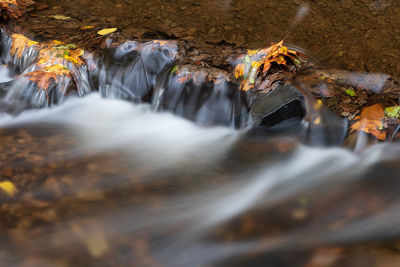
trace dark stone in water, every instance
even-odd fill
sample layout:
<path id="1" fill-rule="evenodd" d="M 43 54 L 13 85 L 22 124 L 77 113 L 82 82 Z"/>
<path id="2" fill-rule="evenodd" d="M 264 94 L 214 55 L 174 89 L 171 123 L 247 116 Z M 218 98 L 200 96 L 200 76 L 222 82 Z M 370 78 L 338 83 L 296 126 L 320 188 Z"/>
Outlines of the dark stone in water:
<path id="1" fill-rule="evenodd" d="M 291 85 L 279 85 L 273 91 L 256 95 L 251 106 L 250 115 L 253 130 L 251 134 L 260 134 L 264 136 L 271 136 L 284 134 L 294 136 L 300 140 L 311 145 L 323 146 L 332 145 L 341 145 L 347 133 L 348 121 L 335 115 L 327 108 L 323 106 L 317 110 L 312 107 L 307 109 L 306 97 L 295 87 Z"/>
<path id="2" fill-rule="evenodd" d="M 304 97 L 294 86 L 288 85 L 277 85 L 279 86 L 270 92 L 257 94 L 251 106 L 250 114 L 253 127 L 271 127 L 287 119 L 298 118 L 302 119 L 306 113 L 306 109 L 304 101 Z"/>

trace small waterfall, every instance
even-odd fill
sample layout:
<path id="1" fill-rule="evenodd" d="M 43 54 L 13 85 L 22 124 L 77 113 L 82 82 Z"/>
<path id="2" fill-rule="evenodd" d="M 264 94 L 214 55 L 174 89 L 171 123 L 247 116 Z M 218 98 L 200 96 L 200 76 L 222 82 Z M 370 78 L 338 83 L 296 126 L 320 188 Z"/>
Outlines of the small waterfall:
<path id="1" fill-rule="evenodd" d="M 98 73 L 93 73 L 94 78 L 103 97 L 129 100 L 138 103 L 151 101 L 154 89 L 157 81 L 178 59 L 178 43 L 171 41 L 156 41 L 146 43 L 142 43 L 131 41 L 121 44 L 116 48 L 112 48 L 105 52 L 100 59 Z"/>
<path id="2" fill-rule="evenodd" d="M 248 126 L 248 112 L 249 108 L 245 92 L 240 91 L 237 83 L 230 82 L 226 72 L 215 70 L 211 73 L 201 68 L 195 68 L 192 66 L 178 66 L 175 70 L 168 73 L 166 79 L 157 87 L 155 96 L 153 99 L 153 106 L 156 110 L 163 111 L 168 111 L 180 116 L 187 118 L 202 125 L 218 125 L 231 126 L 234 128 L 243 128 Z"/>
<path id="3" fill-rule="evenodd" d="M 40 49 L 34 45 L 31 46 L 27 45 L 20 52 L 21 46 L 12 54 L 13 40 L 12 35 L 9 34 L 6 29 L 1 28 L 1 63 L 7 66 L 7 70 L 12 78 L 7 84 L 1 87 L 7 92 L 2 100 L 2 106 L 7 106 L 6 110 L 13 112 L 19 112 L 28 108 L 41 108 L 63 103 L 68 96 L 73 95 L 83 96 L 94 90 L 86 64 L 79 65 L 71 63 L 68 60 L 55 58 L 51 55 L 47 60 L 54 63 L 38 62 L 41 55 Z M 69 75 L 61 75 L 57 76 L 57 80 L 52 79 L 47 88 L 40 88 L 39 82 L 35 82 L 30 79 L 31 75 L 43 69 L 43 65 L 48 64 L 48 68 L 57 63 L 69 72 Z"/>
<path id="4" fill-rule="evenodd" d="M 260 60 L 268 53 L 267 49 L 251 52 L 253 56 L 241 55 L 229 63 L 232 67 L 225 70 L 209 66 L 199 66 L 187 63 L 184 44 L 176 41 L 155 40 L 144 43 L 129 41 L 116 46 L 112 44 L 99 55 L 91 54 L 86 52 L 73 61 L 68 57 L 58 56 L 59 51 L 69 54 L 68 46 L 75 46 L 55 41 L 39 44 L 21 35 L 11 35 L 2 28 L 2 61 L 7 67 L 12 80 L 1 86 L 2 94 L 1 109 L 10 112 L 20 112 L 25 109 L 47 107 L 65 102 L 68 97 L 77 95 L 81 97 L 93 91 L 99 91 L 103 97 L 125 100 L 134 103 L 149 103 L 155 111 L 161 112 L 166 111 L 183 117 L 204 126 L 227 126 L 237 129 L 252 127 L 259 128 L 261 132 L 283 132 L 301 136 L 303 141 L 312 144 L 341 144 L 346 128 L 345 123 L 337 119 L 326 109 L 320 114 L 313 115 L 316 110 L 311 96 L 305 95 L 306 91 L 284 84 L 286 78 L 282 80 L 268 77 L 260 73 Z M 45 88 L 41 88 L 40 81 L 31 78 L 33 74 L 46 73 L 48 67 L 61 68 L 61 74 L 51 78 Z M 239 77 L 232 77 L 237 65 L 244 65 L 244 80 Z M 251 87 L 262 87 L 264 91 L 256 93 L 251 90 L 242 90 L 244 83 Z M 17 37 L 22 39 L 27 45 L 15 48 L 13 43 Z M 264 92 L 269 83 L 275 90 Z M 333 130 L 330 125 L 333 121 L 337 121 Z"/>
<path id="5" fill-rule="evenodd" d="M 37 57 L 40 52 L 32 46 L 31 47 L 27 47 L 22 51 L 16 51 L 21 56 L 12 55 L 11 50 L 13 39 L 12 41 L 11 35 L 6 29 L 2 27 L 0 31 L 1 37 L 0 49 L 1 53 L 1 63 L 7 65 L 12 75 L 19 75 L 25 71 L 37 61 Z"/>

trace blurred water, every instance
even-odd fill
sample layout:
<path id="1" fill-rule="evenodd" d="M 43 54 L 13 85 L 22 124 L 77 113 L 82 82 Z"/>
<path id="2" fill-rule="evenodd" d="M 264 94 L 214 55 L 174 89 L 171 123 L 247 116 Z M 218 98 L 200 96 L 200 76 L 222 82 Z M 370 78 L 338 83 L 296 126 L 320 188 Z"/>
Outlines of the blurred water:
<path id="1" fill-rule="evenodd" d="M 62 105 L 51 109 L 25 111 L 17 117 L 4 115 L 0 118 L 1 166 L 3 180 L 12 171 L 11 179 L 19 191 L 12 199 L 2 195 L 0 262 L 7 266 L 247 266 L 303 266 L 324 248 L 391 240 L 399 235 L 399 170 L 400 148 L 397 144 L 375 145 L 358 154 L 339 148 L 313 148 L 302 145 L 296 138 L 280 135 L 261 138 L 256 134 L 220 127 L 205 128 L 197 126 L 191 122 L 167 113 L 153 113 L 146 104 L 135 105 L 119 100 L 106 100 L 97 95 L 91 95 L 84 98 L 72 98 Z M 334 262 L 350 255 L 334 252 Z M 364 266 L 344 262 L 342 266 Z"/>
<path id="2" fill-rule="evenodd" d="M 169 70 L 176 47 L 157 50 L 161 55 L 157 58 L 146 50 L 154 47 L 154 42 L 145 43 L 143 51 L 133 49 L 139 44 L 130 42 L 116 49 L 110 58 L 95 59 L 89 65 L 94 69 L 74 68 L 74 79 L 66 79 L 50 88 L 51 100 L 22 74 L 35 69 L 36 52 L 31 49 L 20 59 L 8 55 L 9 40 L 3 36 L 3 60 L 12 72 L 2 71 L 0 80 L 11 82 L 2 85 L 1 103 L 17 109 L 0 115 L 0 182 L 12 182 L 16 192 L 0 191 L 0 266 L 308 266 L 386 266 L 400 266 L 396 242 L 399 236 L 399 208 L 400 146 L 396 143 L 374 145 L 356 152 L 331 145 L 342 142 L 346 123 L 313 99 L 301 83 L 292 82 L 305 98 L 306 114 L 303 118 L 288 119 L 261 131 L 248 128 L 248 105 L 246 96 L 227 80 L 209 85 L 201 71 L 181 84 L 177 79 L 194 74 L 186 71 L 180 77 Z M 77 87 L 76 93 L 65 96 L 64 91 L 73 82 Z M 358 76 L 348 76 L 356 81 Z"/>

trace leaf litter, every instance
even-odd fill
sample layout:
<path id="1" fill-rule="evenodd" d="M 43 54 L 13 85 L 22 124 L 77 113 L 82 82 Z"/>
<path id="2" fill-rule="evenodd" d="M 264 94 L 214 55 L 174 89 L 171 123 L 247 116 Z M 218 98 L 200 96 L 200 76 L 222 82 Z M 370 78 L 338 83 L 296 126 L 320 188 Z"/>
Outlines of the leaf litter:
<path id="1" fill-rule="evenodd" d="M 52 81 L 57 82 L 60 77 L 71 77 L 71 68 L 83 65 L 81 57 L 84 53 L 84 49 L 76 48 L 76 44 L 68 44 L 55 40 L 49 42 L 41 43 L 36 42 L 20 34 L 13 34 L 12 39 L 11 54 L 19 58 L 21 57 L 23 52 L 27 48 L 33 47 L 39 51 L 37 62 L 35 65 L 35 70 L 24 74 L 25 76 L 29 77 L 29 80 L 37 84 L 39 90 L 47 91 Z"/>

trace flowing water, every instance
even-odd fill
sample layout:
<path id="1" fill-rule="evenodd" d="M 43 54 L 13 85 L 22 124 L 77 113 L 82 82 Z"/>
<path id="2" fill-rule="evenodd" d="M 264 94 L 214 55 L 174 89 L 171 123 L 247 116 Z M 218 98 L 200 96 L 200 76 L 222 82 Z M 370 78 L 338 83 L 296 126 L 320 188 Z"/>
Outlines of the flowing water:
<path id="1" fill-rule="evenodd" d="M 56 108 L 44 110 L 26 111 L 16 117 L 4 115 L 0 118 L 2 149 L 2 177 L 11 176 L 20 192 L 12 199 L 2 198 L 2 229 L 1 262 L 7 266 L 211 266 L 302 266 L 325 251 L 328 262 L 317 266 L 364 266 L 363 258 L 378 262 L 377 266 L 397 266 L 398 259 L 391 255 L 386 256 L 397 265 L 379 265 L 386 261 L 385 253 L 376 257 L 367 250 L 348 252 L 354 245 L 390 241 L 399 234 L 399 194 L 398 187 L 400 148 L 397 144 L 374 145 L 358 155 L 342 148 L 321 148 L 304 146 L 295 138 L 282 135 L 265 137 L 223 127 L 203 128 L 183 119 L 167 113 L 153 113 L 146 104 L 134 105 L 118 100 L 108 100 L 94 94 L 81 99 L 75 98 Z M 341 259 L 337 265 L 327 265 L 332 257 L 332 263 Z"/>
<path id="2" fill-rule="evenodd" d="M 399 266 L 400 208 L 400 145 L 396 142 L 357 147 L 357 152 L 341 147 L 347 127 L 347 123 L 325 108 L 316 108 L 316 101 L 302 89 L 304 85 L 293 83 L 303 94 L 305 116 L 274 119 L 267 127 L 252 129 L 248 111 L 252 96 L 241 94 L 235 84 L 229 82 L 207 83 L 201 73 L 193 79 L 181 84 L 169 70 L 177 51 L 172 45 L 156 54 L 147 52 L 155 45 L 149 41 L 140 52 L 134 50 L 138 43 L 132 42 L 122 45 L 107 55 L 87 61 L 89 67 L 74 68 L 74 80 L 66 79 L 52 86 L 48 97 L 22 74 L 34 70 L 35 50 L 29 50 L 19 59 L 10 55 L 10 40 L 3 30 L 1 48 L 3 64 L 0 68 L 0 181 L 12 181 L 16 188 L 12 197 L 0 190 L 0 266 L 289 266 L 317 267 L 322 266 Z M 76 83 L 77 91 L 64 97 L 71 83 Z M 235 5 L 236 1 L 225 1 L 224 5 Z M 384 5 L 387 1 L 369 1 Z M 268 114 L 274 116 L 279 108 Z"/>

